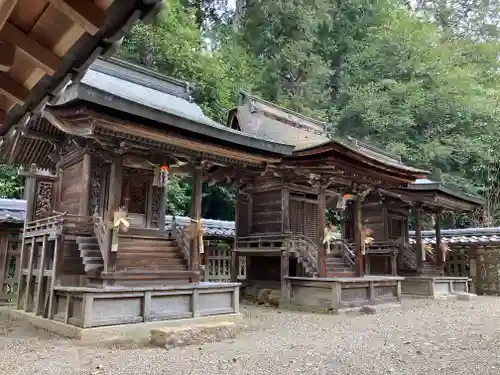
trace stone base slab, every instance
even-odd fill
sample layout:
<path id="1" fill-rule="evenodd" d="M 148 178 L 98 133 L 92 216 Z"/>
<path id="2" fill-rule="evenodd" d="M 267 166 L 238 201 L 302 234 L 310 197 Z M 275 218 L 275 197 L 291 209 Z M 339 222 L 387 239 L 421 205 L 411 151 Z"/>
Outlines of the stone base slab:
<path id="1" fill-rule="evenodd" d="M 58 321 L 46 319 L 24 311 L 7 308 L 0 308 L 0 311 L 4 312 L 15 319 L 21 319 L 26 321 L 35 327 L 41 329 L 66 337 L 78 340 L 85 344 L 100 343 L 129 343 L 131 342 L 145 344 L 149 343 L 151 330 L 158 329 L 162 329 L 188 327 L 195 325 L 212 324 L 223 322 L 231 322 L 237 325 L 242 324 L 242 316 L 238 313 L 234 314 L 218 315 L 193 318 L 127 324 L 88 328 L 82 328 L 67 324 Z"/>
<path id="2" fill-rule="evenodd" d="M 191 345 L 197 345 L 205 343 L 217 342 L 237 337 L 238 325 L 233 322 L 217 322 L 212 324 L 200 324 L 187 327 L 171 327 L 151 330 L 151 335 L 150 342 L 152 345 L 168 349 L 175 347 Z"/>

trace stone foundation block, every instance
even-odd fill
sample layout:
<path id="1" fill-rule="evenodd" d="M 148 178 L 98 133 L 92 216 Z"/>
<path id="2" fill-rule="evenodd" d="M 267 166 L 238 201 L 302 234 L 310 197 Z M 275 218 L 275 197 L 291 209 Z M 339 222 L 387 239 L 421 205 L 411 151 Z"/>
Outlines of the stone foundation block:
<path id="1" fill-rule="evenodd" d="M 235 338 L 237 333 L 238 327 L 234 322 L 221 322 L 217 323 L 200 325 L 196 325 L 188 327 L 173 327 L 151 330 L 150 342 L 152 345 L 169 349 L 174 347 L 191 345 L 221 341 L 227 339 Z"/>
<path id="2" fill-rule="evenodd" d="M 477 296 L 476 294 L 468 293 L 460 293 L 462 294 L 457 294 L 457 299 L 461 301 L 470 301 L 474 300 Z"/>

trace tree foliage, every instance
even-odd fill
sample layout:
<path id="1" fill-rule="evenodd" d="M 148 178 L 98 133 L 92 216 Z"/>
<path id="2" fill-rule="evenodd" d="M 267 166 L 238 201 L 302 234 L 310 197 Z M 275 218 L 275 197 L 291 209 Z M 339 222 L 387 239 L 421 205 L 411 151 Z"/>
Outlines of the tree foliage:
<path id="1" fill-rule="evenodd" d="M 430 170 L 433 178 L 470 192 L 486 195 L 491 222 L 498 223 L 500 219 L 500 185 L 497 181 L 500 170 L 500 118 L 497 104 L 499 100 L 498 18 L 500 2 L 477 0 L 470 1 L 458 0 L 419 1 L 385 0 L 375 2 L 367 0 L 236 0 L 237 10 L 234 14 L 226 2 L 218 0 L 166 0 L 167 8 L 158 22 L 152 26 L 141 24 L 135 26 L 124 42 L 122 57 L 153 67 L 161 72 L 195 83 L 194 96 L 207 115 L 224 123 L 226 111 L 235 104 L 237 91 L 242 88 L 294 110 L 328 120 L 332 135 L 351 135 L 385 148 L 409 163 Z M 223 187 L 205 187 L 204 212 L 208 217 L 231 218 L 233 196 Z M 176 181 L 170 185 L 169 211 L 188 213 L 190 198 L 189 181 Z"/>

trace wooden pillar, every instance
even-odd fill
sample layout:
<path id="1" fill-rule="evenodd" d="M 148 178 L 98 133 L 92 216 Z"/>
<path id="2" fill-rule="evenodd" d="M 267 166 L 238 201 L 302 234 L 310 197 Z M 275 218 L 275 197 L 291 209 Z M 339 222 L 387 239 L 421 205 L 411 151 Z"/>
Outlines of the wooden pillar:
<path id="1" fill-rule="evenodd" d="M 203 175 L 202 165 L 196 165 L 193 172 L 192 179 L 192 204 L 191 217 L 195 224 L 201 222 L 202 198 Z M 191 270 L 198 272 L 199 268 L 200 260 L 199 262 L 201 243 L 196 235 L 191 241 L 191 252 L 190 256 L 191 262 Z"/>
<path id="2" fill-rule="evenodd" d="M 236 250 L 232 250 L 234 251 L 231 251 L 231 259 L 230 270 L 231 282 L 237 282 L 238 280 L 239 266 L 239 254 Z M 206 252 L 205 255 L 206 257 Z"/>
<path id="3" fill-rule="evenodd" d="M 442 253 L 441 249 L 442 238 L 441 233 L 441 214 L 438 210 L 438 212 L 436 212 L 435 227 L 435 235 L 436 241 L 435 248 L 436 260 L 436 264 L 441 271 L 443 270 L 446 262 L 445 263 L 444 256 L 447 255 Z"/>
<path id="4" fill-rule="evenodd" d="M 79 215 L 84 216 L 89 216 L 94 213 L 89 212 L 90 202 L 91 178 L 91 154 L 85 153 L 83 157 L 83 167 L 82 174 L 83 172 L 82 193 L 80 202 Z"/>
<path id="5" fill-rule="evenodd" d="M 326 218 L 325 214 L 326 208 L 326 196 L 325 187 L 321 186 L 319 190 L 318 199 L 318 213 L 319 217 L 318 224 L 318 232 L 317 236 L 318 240 L 318 269 L 320 277 L 327 277 L 326 266 L 326 252 L 325 245 L 323 242 L 324 232 L 326 225 Z"/>
<path id="6" fill-rule="evenodd" d="M 359 196 L 354 201 L 354 225 L 355 228 L 354 232 L 356 247 L 355 268 L 357 277 L 364 277 L 364 243 L 362 221 L 362 202 Z"/>
<path id="7" fill-rule="evenodd" d="M 397 276 L 397 256 L 398 256 L 397 252 L 393 252 L 391 255 L 391 272 L 392 276 Z"/>
<path id="8" fill-rule="evenodd" d="M 159 204 L 158 223 L 158 229 L 163 230 L 165 229 L 165 225 L 166 205 L 166 191 L 165 187 L 160 187 L 159 190 L 160 200 Z"/>
<path id="9" fill-rule="evenodd" d="M 4 284 L 8 274 L 9 264 L 8 249 L 9 251 L 9 242 L 8 240 L 9 232 L 2 232 L 0 240 L 0 302 L 1 300 L 1 294 L 6 293 L 6 288 Z"/>
<path id="10" fill-rule="evenodd" d="M 46 287 L 45 283 L 45 279 L 44 272 L 46 267 L 47 243 L 48 235 L 44 235 L 42 240 L 42 244 L 40 254 L 38 261 L 38 265 L 36 279 L 37 283 L 36 286 L 36 291 L 34 295 L 34 311 L 35 315 L 43 315 L 44 300 L 44 296 L 45 297 L 43 292 Z"/>
<path id="11" fill-rule="evenodd" d="M 121 155 L 116 155 L 113 159 L 110 172 L 110 181 L 108 195 L 107 219 L 111 223 L 114 219 L 114 212 L 119 210 L 121 199 L 122 186 L 123 176 L 123 168 L 122 159 Z"/>
<path id="12" fill-rule="evenodd" d="M 415 220 L 416 226 L 415 230 L 416 240 L 416 252 L 417 260 L 416 258 L 417 268 L 417 272 L 419 275 L 422 274 L 423 268 L 422 250 L 422 245 L 421 222 L 421 209 L 420 207 L 416 207 L 415 212 Z"/>
<path id="13" fill-rule="evenodd" d="M 289 254 L 287 251 L 283 251 L 281 257 L 281 302 L 286 303 L 290 303 L 291 296 L 290 285 L 290 281 L 288 280 L 289 272 Z"/>
<path id="14" fill-rule="evenodd" d="M 151 179 L 148 183 L 147 188 L 147 193 L 146 191 L 147 196 L 146 217 L 146 226 L 147 228 L 151 228 L 153 227 L 152 223 L 153 215 L 153 186 L 152 181 Z"/>
<path id="15" fill-rule="evenodd" d="M 110 181 L 108 195 L 107 220 L 106 224 L 114 222 L 114 213 L 118 211 L 120 207 L 122 188 L 123 174 L 123 170 L 122 155 L 116 155 L 113 159 L 110 172 Z M 104 266 L 105 270 L 114 270 L 116 261 L 116 252 L 111 252 L 111 247 L 107 248 L 108 254 L 108 264 Z"/>
<path id="16" fill-rule="evenodd" d="M 53 243 L 53 255 L 52 272 L 50 284 L 50 288 L 47 308 L 44 313 L 44 317 L 46 317 L 49 319 L 53 319 L 56 309 L 56 301 L 54 288 L 57 284 L 62 272 L 64 260 L 63 248 L 64 244 L 64 234 L 54 240 Z"/>
<path id="17" fill-rule="evenodd" d="M 282 217 L 282 227 L 281 229 L 282 233 L 286 233 L 290 232 L 290 224 L 289 209 L 290 193 L 288 187 L 284 187 L 283 186 L 281 195 L 282 197 L 281 207 Z"/>
<path id="18" fill-rule="evenodd" d="M 24 195 L 24 199 L 27 203 L 26 207 L 25 222 L 28 222 L 34 220 L 35 214 L 35 203 L 36 181 L 36 177 L 30 174 L 26 176 L 25 182 Z"/>

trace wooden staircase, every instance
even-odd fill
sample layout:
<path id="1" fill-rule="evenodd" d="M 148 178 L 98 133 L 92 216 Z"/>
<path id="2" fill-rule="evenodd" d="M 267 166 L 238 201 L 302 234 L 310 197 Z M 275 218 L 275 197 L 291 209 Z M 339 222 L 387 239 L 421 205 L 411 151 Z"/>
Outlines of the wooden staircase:
<path id="1" fill-rule="evenodd" d="M 101 273 L 104 269 L 104 263 L 98 241 L 95 236 L 80 236 L 76 238 L 76 241 L 82 262 L 84 266 L 85 272 L 88 274 L 97 275 Z"/>
<path id="2" fill-rule="evenodd" d="M 341 251 L 334 251 L 327 255 L 326 263 L 326 267 L 327 277 L 351 277 L 355 276 L 354 262 L 354 258 L 355 254 L 353 249 L 344 241 L 336 243 L 335 247 Z"/>
<path id="3" fill-rule="evenodd" d="M 159 271 L 188 271 L 188 263 L 175 239 L 171 239 L 144 237 L 138 237 L 133 235 L 121 234 L 119 240 L 119 248 L 116 259 L 116 271 L 139 270 L 145 269 Z"/>

